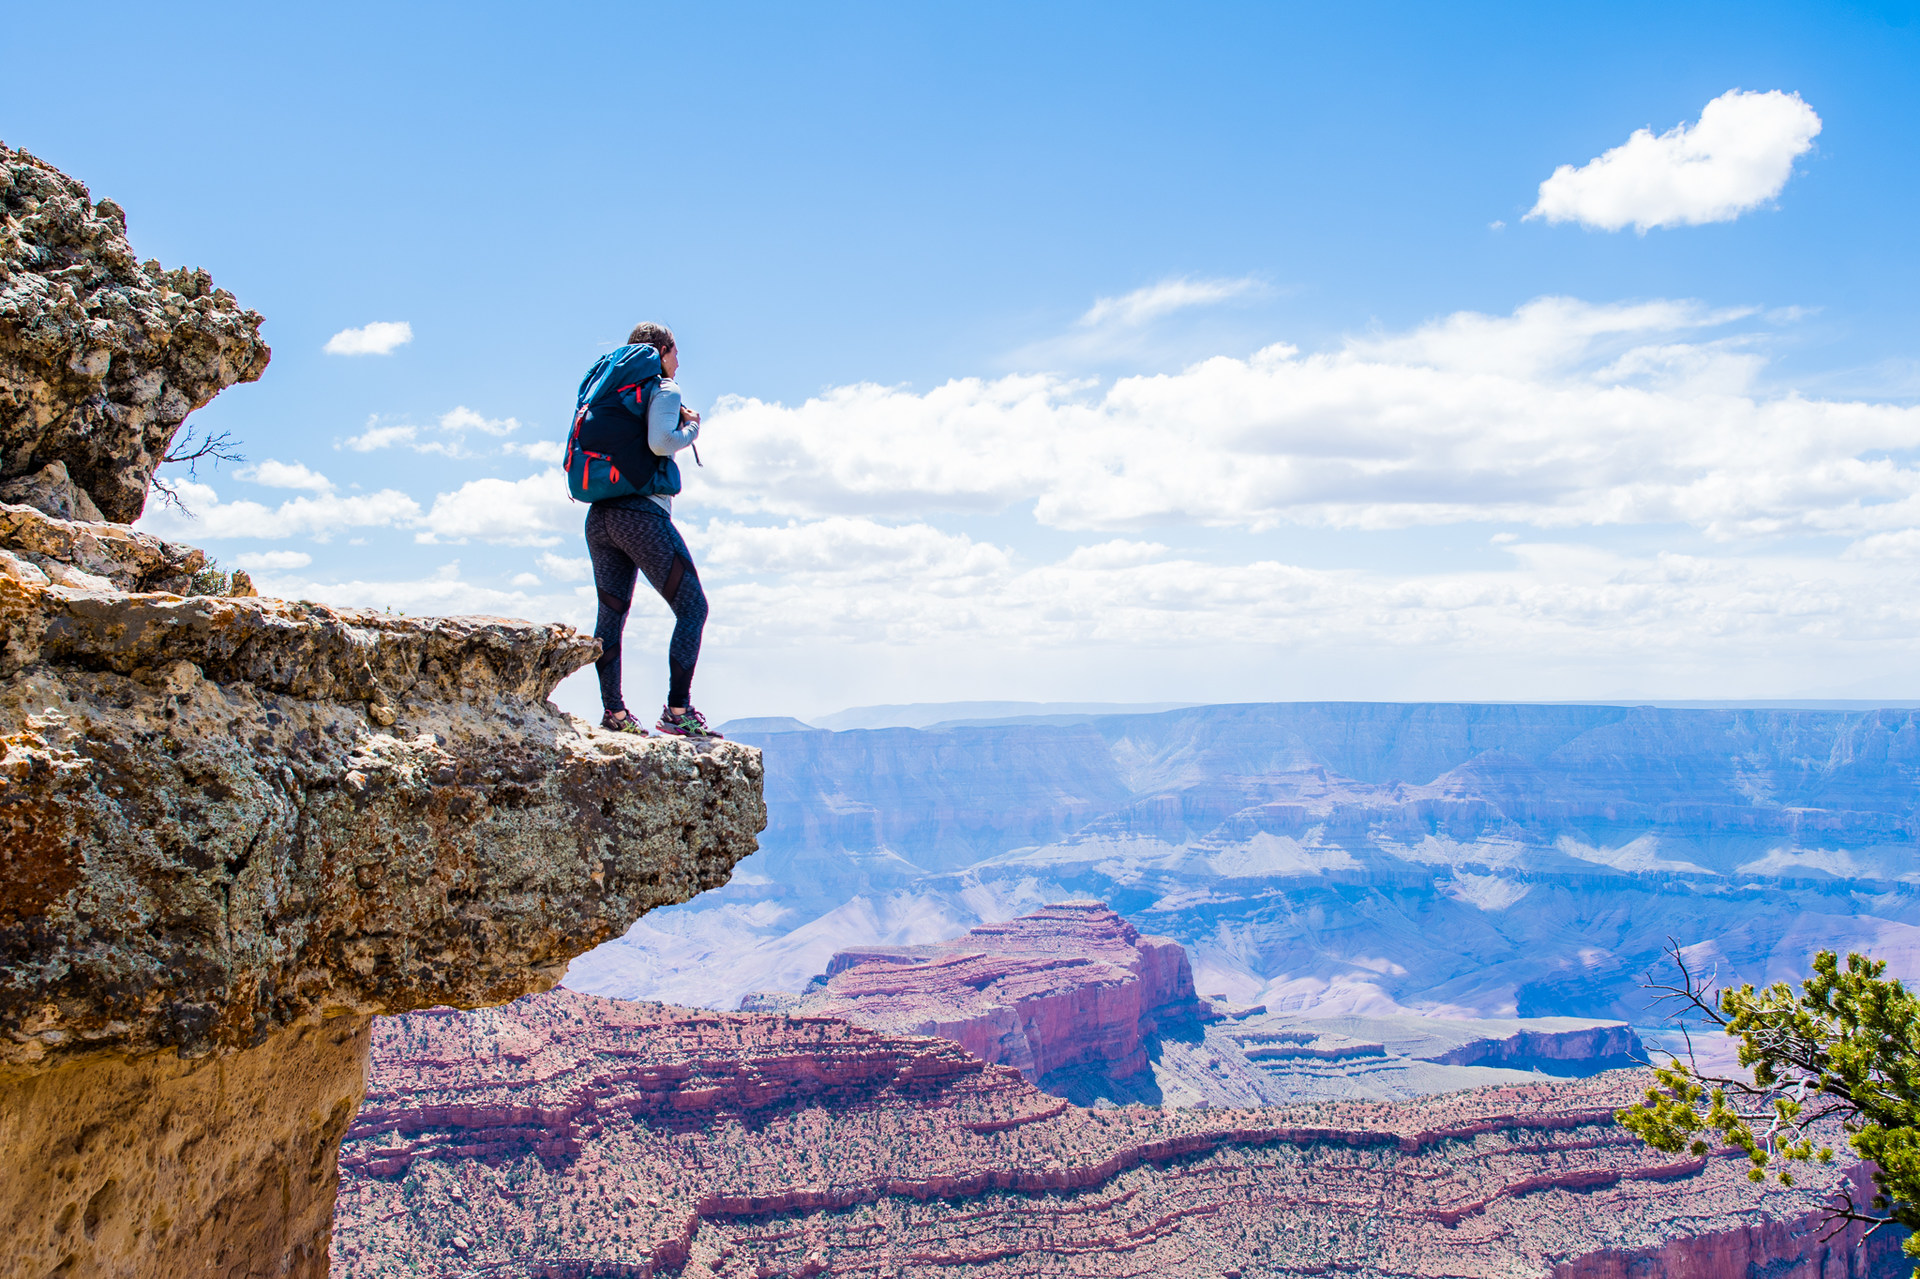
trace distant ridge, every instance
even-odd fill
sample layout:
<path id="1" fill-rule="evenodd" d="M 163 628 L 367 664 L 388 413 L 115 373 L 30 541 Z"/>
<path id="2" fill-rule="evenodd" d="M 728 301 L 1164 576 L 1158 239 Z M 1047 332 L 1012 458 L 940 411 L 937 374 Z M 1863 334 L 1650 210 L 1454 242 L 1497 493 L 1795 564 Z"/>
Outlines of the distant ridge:
<path id="1" fill-rule="evenodd" d="M 1920 699 L 1630 699 L 1509 700 L 1494 698 L 1457 698 L 1449 699 L 1337 699 L 1328 702 L 1288 700 L 1244 703 L 1166 702 L 1054 702 L 976 701 L 870 705 L 846 709 L 805 722 L 788 716 L 734 719 L 721 728 L 750 733 L 895 728 L 934 729 L 1023 724 L 1049 726 L 1079 725 L 1099 716 L 1154 714 L 1211 705 L 1283 706 L 1288 705 L 1577 706 L 1719 711 L 1756 710 L 1859 712 L 1877 709 L 1920 710 Z"/>
<path id="2" fill-rule="evenodd" d="M 836 731 L 898 727 L 925 728 L 940 724 L 1063 716 L 1078 717 L 1115 714 L 1148 714 L 1191 707 L 1200 703 L 1175 701 L 1130 703 L 1092 702 L 967 701 L 880 705 L 856 707 L 817 718 L 813 726 Z"/>
<path id="3" fill-rule="evenodd" d="M 796 718 L 785 716 L 739 718 L 727 721 L 717 727 L 724 733 L 751 733 L 762 734 L 819 731 L 815 726 Z"/>

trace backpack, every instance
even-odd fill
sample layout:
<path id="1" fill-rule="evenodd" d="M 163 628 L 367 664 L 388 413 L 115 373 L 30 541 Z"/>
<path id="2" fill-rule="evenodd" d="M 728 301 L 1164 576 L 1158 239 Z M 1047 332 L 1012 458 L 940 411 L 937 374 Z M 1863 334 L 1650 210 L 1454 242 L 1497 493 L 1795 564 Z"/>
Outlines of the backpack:
<path id="1" fill-rule="evenodd" d="M 645 343 L 622 346 L 597 360 L 582 380 L 564 458 L 570 498 L 590 503 L 616 497 L 678 494 L 682 479 L 673 459 L 654 455 L 648 443 L 646 417 L 662 377 L 661 357 L 654 347 Z"/>

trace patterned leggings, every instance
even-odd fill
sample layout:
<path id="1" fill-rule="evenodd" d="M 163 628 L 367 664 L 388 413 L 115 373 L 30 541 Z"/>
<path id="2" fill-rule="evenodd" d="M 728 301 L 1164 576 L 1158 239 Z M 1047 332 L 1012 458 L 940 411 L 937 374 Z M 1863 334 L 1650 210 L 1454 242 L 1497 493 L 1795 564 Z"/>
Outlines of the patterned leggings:
<path id="1" fill-rule="evenodd" d="M 641 573 L 670 606 L 677 620 L 668 651 L 670 681 L 666 705 L 682 708 L 690 704 L 690 688 L 709 606 L 686 545 L 667 513 L 648 501 L 643 509 L 617 508 L 601 503 L 591 507 L 584 527 L 599 603 L 595 635 L 603 647 L 596 665 L 604 708 L 610 711 L 625 709 L 622 693 L 622 639 L 637 575 Z"/>

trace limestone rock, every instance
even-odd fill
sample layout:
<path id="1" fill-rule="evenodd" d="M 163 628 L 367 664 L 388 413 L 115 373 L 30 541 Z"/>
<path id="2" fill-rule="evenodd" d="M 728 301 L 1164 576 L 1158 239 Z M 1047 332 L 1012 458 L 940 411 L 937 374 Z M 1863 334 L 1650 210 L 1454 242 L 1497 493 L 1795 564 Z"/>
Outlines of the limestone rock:
<path id="1" fill-rule="evenodd" d="M 33 475 L 58 461 L 97 510 L 91 514 L 76 501 L 66 513 L 130 523 L 142 513 L 151 476 L 185 418 L 228 385 L 258 379 L 271 356 L 258 331 L 263 317 L 242 308 L 202 270 L 164 270 L 156 260 L 138 264 L 126 236 L 126 214 L 109 199 L 93 203 L 86 187 L 31 155 L 0 145 L 0 481 Z M 3 494 L 9 502 L 25 500 L 16 490 Z"/>
<path id="2" fill-rule="evenodd" d="M 28 506 L 60 519 L 95 522 L 105 520 L 104 516 L 85 491 L 73 482 L 63 462 L 56 460 L 50 462 L 38 472 L 0 483 L 0 501 Z"/>
<path id="3" fill-rule="evenodd" d="M 120 524 L 83 522 L 53 517 L 33 505 L 0 503 L 0 548 L 42 569 L 50 577 L 62 568 L 104 579 L 110 588 L 125 592 L 169 592 L 184 595 L 190 588 L 191 576 L 206 564 L 206 555 L 198 549 L 166 541 Z M 74 584 L 70 574 L 62 574 L 66 584 Z"/>
<path id="4" fill-rule="evenodd" d="M 338 1177 L 334 1152 L 357 1107 L 363 1088 L 371 1021 L 366 1018 L 341 1018 L 274 1036 L 254 1051 L 196 1062 L 173 1057 L 109 1058 L 65 1066 L 0 1085 L 0 1143 L 7 1169 L 0 1197 L 7 1234 L 0 1242 L 0 1273 L 11 1275 L 324 1276 Z"/>
<path id="5" fill-rule="evenodd" d="M 0 506 L 0 1167 L 27 1170 L 0 1179 L 0 1273 L 133 1276 L 325 1274 L 337 1141 L 358 1102 L 372 1017 L 435 1005 L 490 1006 L 555 984 L 571 958 L 654 908 L 724 882 L 765 823 L 759 752 L 749 747 L 610 735 L 557 712 L 546 700 L 557 681 L 597 656 L 597 643 L 564 627 L 493 618 L 415 618 L 252 597 L 192 597 L 119 588 L 178 577 L 204 558 L 115 524 L 62 521 L 27 506 Z"/>

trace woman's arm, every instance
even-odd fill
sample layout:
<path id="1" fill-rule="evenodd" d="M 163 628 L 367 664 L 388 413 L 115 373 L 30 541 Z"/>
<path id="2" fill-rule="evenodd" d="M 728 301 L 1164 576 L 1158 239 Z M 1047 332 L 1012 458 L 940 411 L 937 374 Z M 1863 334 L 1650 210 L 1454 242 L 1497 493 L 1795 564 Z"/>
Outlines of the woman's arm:
<path id="1" fill-rule="evenodd" d="M 663 379 L 653 396 L 649 405 L 647 422 L 649 447 L 657 456 L 670 457 L 689 446 L 699 437 L 699 416 L 683 409 L 680 391 L 674 383 Z"/>

